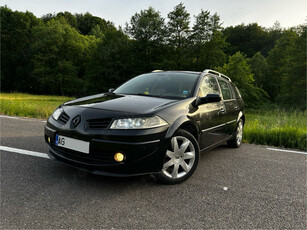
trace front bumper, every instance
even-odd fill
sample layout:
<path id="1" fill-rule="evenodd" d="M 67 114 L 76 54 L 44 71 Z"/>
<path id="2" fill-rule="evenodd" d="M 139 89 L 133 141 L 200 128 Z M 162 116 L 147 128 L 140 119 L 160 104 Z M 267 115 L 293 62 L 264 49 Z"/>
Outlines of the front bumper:
<path id="1" fill-rule="evenodd" d="M 69 165 L 89 171 L 95 174 L 115 176 L 129 176 L 161 172 L 163 161 L 169 140 L 165 139 L 166 133 L 169 126 L 143 130 L 99 130 L 88 132 L 83 131 L 85 130 L 72 130 L 59 124 L 51 118 L 49 118 L 45 127 L 45 139 L 49 147 L 49 155 Z M 55 138 L 56 134 L 90 142 L 90 151 L 88 155 L 80 152 L 60 147 L 55 145 Z M 124 153 L 126 157 L 124 161 L 119 163 L 114 160 L 114 155 L 116 152 L 120 152 Z"/>

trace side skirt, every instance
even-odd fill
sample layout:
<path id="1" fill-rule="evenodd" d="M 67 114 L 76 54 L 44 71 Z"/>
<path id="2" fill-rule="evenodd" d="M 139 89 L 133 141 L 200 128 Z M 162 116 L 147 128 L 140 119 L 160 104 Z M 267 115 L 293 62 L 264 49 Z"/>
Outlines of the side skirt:
<path id="1" fill-rule="evenodd" d="M 232 139 L 233 138 L 233 134 L 232 136 L 226 138 L 212 145 L 200 150 L 201 153 L 204 152 L 208 151 L 217 147 L 227 141 Z"/>

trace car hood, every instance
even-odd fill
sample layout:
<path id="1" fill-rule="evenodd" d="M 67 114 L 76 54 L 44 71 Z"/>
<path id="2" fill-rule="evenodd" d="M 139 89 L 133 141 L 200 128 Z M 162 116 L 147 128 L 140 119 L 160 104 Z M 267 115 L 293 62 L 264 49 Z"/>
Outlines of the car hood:
<path id="1" fill-rule="evenodd" d="M 169 99 L 153 97 L 136 95 L 127 95 L 105 94 L 99 94 L 95 95 L 81 98 L 65 103 L 64 106 L 76 106 L 86 108 L 114 111 L 132 114 L 147 114 L 156 113 L 157 111 L 177 102 L 178 100 Z"/>

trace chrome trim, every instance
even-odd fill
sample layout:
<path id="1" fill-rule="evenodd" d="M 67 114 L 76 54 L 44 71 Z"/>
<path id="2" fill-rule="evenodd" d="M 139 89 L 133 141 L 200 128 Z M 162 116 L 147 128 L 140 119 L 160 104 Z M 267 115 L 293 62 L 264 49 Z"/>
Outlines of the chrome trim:
<path id="1" fill-rule="evenodd" d="M 212 130 L 216 128 L 217 128 L 233 123 L 237 121 L 238 120 L 234 120 L 227 122 L 220 125 L 215 126 L 207 129 L 202 130 L 202 132 L 204 132 Z"/>
<path id="2" fill-rule="evenodd" d="M 226 125 L 226 123 L 216 126 L 206 129 L 202 130 L 202 132 L 204 132 L 212 130 L 216 128 L 218 128 Z"/>
<path id="3" fill-rule="evenodd" d="M 236 122 L 238 120 L 231 120 L 233 121 L 226 122 L 226 124 L 230 124 Z"/>

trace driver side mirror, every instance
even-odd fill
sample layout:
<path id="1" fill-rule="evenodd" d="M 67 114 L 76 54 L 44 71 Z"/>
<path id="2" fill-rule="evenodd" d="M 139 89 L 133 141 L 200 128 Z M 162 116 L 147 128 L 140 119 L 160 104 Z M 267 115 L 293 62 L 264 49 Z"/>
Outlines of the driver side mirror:
<path id="1" fill-rule="evenodd" d="M 115 89 L 114 88 L 110 88 L 109 91 L 109 93 L 113 93 L 113 92 Z"/>
<path id="2" fill-rule="evenodd" d="M 198 105 L 204 104 L 216 102 L 220 102 L 221 101 L 221 97 L 220 94 L 213 94 L 210 93 L 208 94 L 204 97 L 198 97 L 195 102 L 195 106 L 200 106 Z"/>

